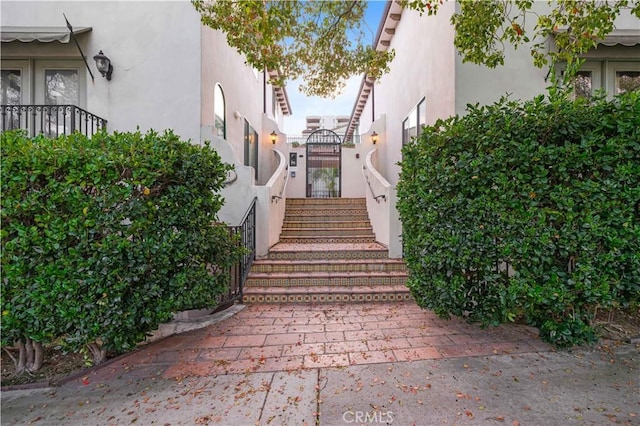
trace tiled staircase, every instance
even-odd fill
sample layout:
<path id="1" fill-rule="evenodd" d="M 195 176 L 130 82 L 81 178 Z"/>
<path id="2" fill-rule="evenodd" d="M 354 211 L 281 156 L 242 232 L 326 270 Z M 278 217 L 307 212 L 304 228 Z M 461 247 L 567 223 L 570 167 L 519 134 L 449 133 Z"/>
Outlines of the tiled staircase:
<path id="1" fill-rule="evenodd" d="M 244 290 L 243 303 L 263 303 L 308 302 L 324 303 L 335 302 L 378 302 L 410 300 L 410 294 L 406 285 L 407 271 L 404 262 L 399 259 L 389 259 L 387 248 L 376 242 L 367 213 L 365 199 L 351 198 L 309 199 L 287 199 L 284 223 L 279 243 L 272 247 L 266 259 L 256 260 L 251 269 Z"/>

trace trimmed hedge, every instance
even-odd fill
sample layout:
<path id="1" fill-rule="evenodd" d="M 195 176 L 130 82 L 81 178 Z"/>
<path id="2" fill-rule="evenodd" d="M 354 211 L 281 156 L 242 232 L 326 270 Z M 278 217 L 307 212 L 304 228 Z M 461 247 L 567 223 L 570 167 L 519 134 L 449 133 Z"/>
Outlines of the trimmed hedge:
<path id="1" fill-rule="evenodd" d="M 145 134 L 133 133 L 97 134 L 91 140 L 79 134 L 53 139 L 42 137 L 31 139 L 19 132 L 5 132 L 1 134 L 2 198 L 2 345 L 28 339 L 43 343 L 63 341 L 71 350 L 80 350 L 86 345 L 99 345 L 102 351 L 124 352 L 132 348 L 161 323 L 171 319 L 174 311 L 215 306 L 229 284 L 229 267 L 239 257 L 240 251 L 225 225 L 214 223 L 223 201 L 219 193 L 229 168 L 209 146 L 201 147 L 182 141 L 170 131 L 160 135 L 152 131 Z"/>
<path id="2" fill-rule="evenodd" d="M 515 102 L 504 99 L 491 106 L 469 106 L 467 115 L 448 119 L 424 128 L 422 135 L 404 148 L 401 175 L 398 187 L 398 208 L 402 222 L 405 258 L 410 271 L 409 285 L 417 302 L 443 316 L 456 315 L 488 325 L 523 319 L 539 328 L 542 338 L 559 346 L 566 346 L 595 340 L 596 336 L 591 324 L 596 309 L 638 303 L 640 299 L 640 96 L 636 91 L 610 101 L 600 98 L 587 100 L 548 99 L 542 96 L 526 102 Z"/>

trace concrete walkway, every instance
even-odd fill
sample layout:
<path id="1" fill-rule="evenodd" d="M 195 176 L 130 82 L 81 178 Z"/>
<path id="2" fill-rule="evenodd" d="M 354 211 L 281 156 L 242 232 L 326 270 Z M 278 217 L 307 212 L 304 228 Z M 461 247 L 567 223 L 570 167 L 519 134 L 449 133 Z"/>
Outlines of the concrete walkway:
<path id="1" fill-rule="evenodd" d="M 219 323 L 157 341 L 54 389 L 2 392 L 2 424 L 103 425 L 139 424 L 182 425 L 202 424 L 243 425 L 313 425 L 388 424 L 406 425 L 459 424 L 559 425 L 570 424 L 640 424 L 640 359 L 638 346 L 610 344 L 558 353 L 538 339 L 536 329 L 515 325 L 485 329 L 456 320 L 443 320 L 411 303 L 386 304 L 316 305 L 251 305 Z"/>

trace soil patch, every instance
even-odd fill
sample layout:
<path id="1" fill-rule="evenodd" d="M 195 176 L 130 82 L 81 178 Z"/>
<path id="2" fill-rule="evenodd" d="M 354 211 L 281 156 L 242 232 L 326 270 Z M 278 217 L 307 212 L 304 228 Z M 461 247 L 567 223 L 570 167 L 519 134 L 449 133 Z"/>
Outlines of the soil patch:
<path id="1" fill-rule="evenodd" d="M 43 365 L 37 372 L 25 372 L 17 374 L 12 356 L 17 359 L 18 355 L 18 351 L 11 348 L 2 348 L 1 365 L 1 383 L 2 387 L 11 386 L 35 385 L 50 386 L 61 380 L 90 367 L 82 354 L 76 353 L 64 353 L 59 349 L 52 347 L 45 347 L 44 352 L 45 352 Z"/>

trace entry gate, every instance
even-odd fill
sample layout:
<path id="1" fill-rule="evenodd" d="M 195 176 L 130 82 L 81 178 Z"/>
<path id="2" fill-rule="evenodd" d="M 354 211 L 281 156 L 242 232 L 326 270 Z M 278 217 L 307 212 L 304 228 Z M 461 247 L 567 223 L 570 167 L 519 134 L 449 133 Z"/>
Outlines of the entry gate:
<path id="1" fill-rule="evenodd" d="M 341 137 L 332 131 L 327 129 L 320 129 L 310 134 L 306 142 L 307 161 L 306 186 L 306 197 L 311 198 L 332 198 L 341 196 Z"/>

